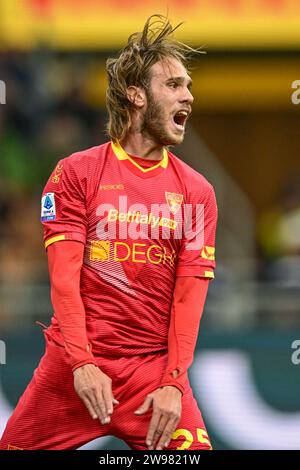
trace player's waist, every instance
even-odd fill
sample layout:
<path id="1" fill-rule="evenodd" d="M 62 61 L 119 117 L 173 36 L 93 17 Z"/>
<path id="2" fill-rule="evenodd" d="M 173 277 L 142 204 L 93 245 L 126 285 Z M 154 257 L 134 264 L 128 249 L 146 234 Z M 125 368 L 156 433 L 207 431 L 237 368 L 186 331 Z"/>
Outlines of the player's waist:
<path id="1" fill-rule="evenodd" d="M 147 345 L 131 345 L 130 347 L 123 345 L 103 344 L 101 341 L 100 343 L 93 341 L 92 344 L 92 352 L 95 357 L 117 357 L 115 358 L 124 357 L 129 357 L 159 353 L 167 353 L 167 344 L 163 345 L 155 345 L 151 344 Z"/>
<path id="2" fill-rule="evenodd" d="M 168 325 L 165 321 L 158 323 L 145 316 L 138 318 L 136 317 L 132 318 L 125 316 L 113 319 L 106 318 L 94 319 L 87 318 L 86 324 L 87 330 L 87 335 L 92 347 L 93 352 L 101 355 L 105 353 L 116 356 L 123 355 L 128 356 L 158 351 L 162 351 L 167 349 L 168 333 Z"/>
<path id="3" fill-rule="evenodd" d="M 167 352 L 167 340 L 154 343 L 152 338 L 146 338 L 139 335 L 140 339 L 139 341 L 122 342 L 113 335 L 110 336 L 109 341 L 106 339 L 92 335 L 88 332 L 88 338 L 92 348 L 92 352 L 95 357 L 101 357 L 105 356 L 110 357 L 128 357 L 147 354 L 159 353 L 163 353 Z M 56 319 L 54 318 L 51 324 L 46 330 L 48 338 L 50 337 L 57 345 L 64 347 L 64 340 Z"/>

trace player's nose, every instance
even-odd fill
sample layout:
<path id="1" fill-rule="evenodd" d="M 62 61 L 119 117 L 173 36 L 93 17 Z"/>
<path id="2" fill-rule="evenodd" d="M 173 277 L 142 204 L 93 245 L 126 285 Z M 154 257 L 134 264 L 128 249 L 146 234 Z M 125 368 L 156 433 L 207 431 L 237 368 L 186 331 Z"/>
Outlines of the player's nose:
<path id="1" fill-rule="evenodd" d="M 188 87 L 184 88 L 181 99 L 181 101 L 189 104 L 192 105 L 194 98 Z"/>

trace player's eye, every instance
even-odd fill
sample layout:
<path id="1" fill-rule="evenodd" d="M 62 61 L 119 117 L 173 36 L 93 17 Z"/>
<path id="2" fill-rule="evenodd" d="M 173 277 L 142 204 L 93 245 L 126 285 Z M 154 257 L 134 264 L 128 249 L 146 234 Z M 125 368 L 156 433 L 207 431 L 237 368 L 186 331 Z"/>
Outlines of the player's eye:
<path id="1" fill-rule="evenodd" d="M 174 89 L 175 89 L 180 85 L 176 82 L 169 82 L 168 86 Z"/>

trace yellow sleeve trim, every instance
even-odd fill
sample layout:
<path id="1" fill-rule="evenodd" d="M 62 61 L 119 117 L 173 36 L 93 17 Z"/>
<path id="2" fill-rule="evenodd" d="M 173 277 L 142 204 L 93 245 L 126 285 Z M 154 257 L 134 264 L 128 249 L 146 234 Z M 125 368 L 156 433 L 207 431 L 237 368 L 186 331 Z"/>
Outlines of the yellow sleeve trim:
<path id="1" fill-rule="evenodd" d="M 205 271 L 204 274 L 205 277 L 214 279 L 214 273 L 211 271 Z"/>
<path id="2" fill-rule="evenodd" d="M 65 240 L 66 238 L 66 236 L 64 235 L 57 235 L 59 236 L 55 236 L 48 239 L 45 243 L 45 248 L 46 248 L 50 245 L 58 241 Z"/>

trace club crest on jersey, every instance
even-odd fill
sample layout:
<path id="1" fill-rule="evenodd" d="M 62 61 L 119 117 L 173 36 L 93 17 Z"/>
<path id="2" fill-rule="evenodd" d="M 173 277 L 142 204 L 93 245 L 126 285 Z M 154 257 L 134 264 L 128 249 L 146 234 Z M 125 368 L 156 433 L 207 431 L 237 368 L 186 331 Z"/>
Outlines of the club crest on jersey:
<path id="1" fill-rule="evenodd" d="M 172 214 L 176 214 L 179 210 L 183 201 L 183 195 L 169 192 L 165 192 L 165 195 L 166 199 L 169 209 Z"/>
<path id="2" fill-rule="evenodd" d="M 56 215 L 55 200 L 54 193 L 47 193 L 43 195 L 41 205 L 41 222 L 54 220 L 56 219 Z"/>

